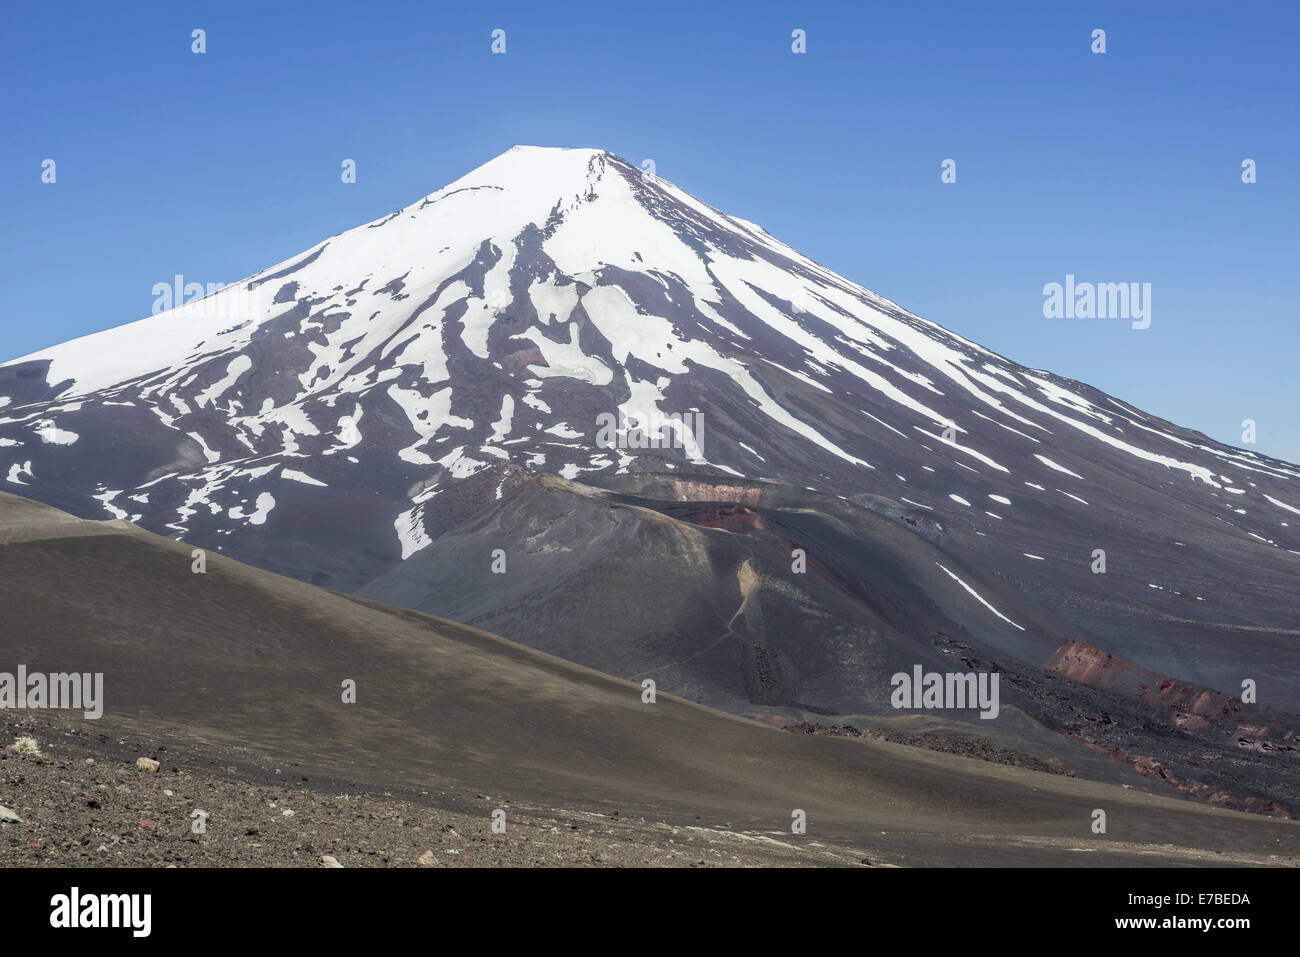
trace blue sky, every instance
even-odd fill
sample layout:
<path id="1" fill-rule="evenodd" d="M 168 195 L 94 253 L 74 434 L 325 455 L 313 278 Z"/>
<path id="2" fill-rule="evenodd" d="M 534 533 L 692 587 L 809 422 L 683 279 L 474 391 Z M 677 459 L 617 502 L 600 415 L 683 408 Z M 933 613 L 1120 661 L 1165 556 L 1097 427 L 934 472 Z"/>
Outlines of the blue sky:
<path id="1" fill-rule="evenodd" d="M 1083 380 L 1153 413 L 1239 446 L 1243 418 L 1257 422 L 1257 451 L 1300 462 L 1297 302 L 1300 156 L 1300 13 L 1296 4 L 1100 3 L 443 4 L 427 2 L 349 5 L 208 3 L 9 5 L 0 44 L 3 135 L 0 148 L 0 279 L 4 284 L 0 361 L 150 314 L 153 285 L 181 272 L 188 280 L 233 282 L 344 230 L 411 203 L 515 144 L 604 147 L 633 161 L 654 158 L 657 172 L 720 209 L 748 219 L 843 275 L 1021 363 Z M 1069 274 L 1086 281 L 1152 283 L 1152 326 L 1141 331 L 1120 320 L 1045 320 L 1042 287 Z M 339 182 L 342 159 L 357 161 L 357 184 Z M 190 53 L 192 29 L 207 31 L 207 54 Z M 490 53 L 492 29 L 506 30 L 507 54 Z M 1241 183 L 1242 159 L 1256 160 L 1258 183 Z M 1107 53 L 1090 53 L 1091 31 L 1106 30 Z M 790 52 L 793 29 L 807 31 L 807 54 Z M 940 183 L 940 164 L 955 159 L 957 183 Z M 41 183 L 43 159 L 57 161 L 57 183 Z"/>

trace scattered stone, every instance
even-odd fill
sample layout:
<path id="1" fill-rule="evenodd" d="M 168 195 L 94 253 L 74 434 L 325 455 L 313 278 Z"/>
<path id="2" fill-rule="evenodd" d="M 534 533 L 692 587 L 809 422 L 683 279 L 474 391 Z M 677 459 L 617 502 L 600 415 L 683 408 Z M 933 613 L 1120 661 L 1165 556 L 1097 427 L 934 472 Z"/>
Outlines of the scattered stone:
<path id="1" fill-rule="evenodd" d="M 325 855 L 321 857 L 322 865 L 327 868 L 343 868 L 343 865 L 334 857 L 330 855 Z"/>
<path id="2" fill-rule="evenodd" d="M 6 807 L 0 805 L 0 822 L 15 823 L 23 823 L 23 819 L 18 814 Z"/>
<path id="3" fill-rule="evenodd" d="M 293 817 L 295 812 L 290 809 L 285 809 L 281 812 L 283 817 Z"/>
<path id="4" fill-rule="evenodd" d="M 153 759 L 145 757 L 138 757 L 136 764 L 136 768 L 144 771 L 156 773 L 160 767 L 160 763 Z"/>
<path id="5" fill-rule="evenodd" d="M 426 851 L 417 858 L 418 864 L 423 867 L 432 867 L 436 865 L 436 857 L 432 851 Z"/>

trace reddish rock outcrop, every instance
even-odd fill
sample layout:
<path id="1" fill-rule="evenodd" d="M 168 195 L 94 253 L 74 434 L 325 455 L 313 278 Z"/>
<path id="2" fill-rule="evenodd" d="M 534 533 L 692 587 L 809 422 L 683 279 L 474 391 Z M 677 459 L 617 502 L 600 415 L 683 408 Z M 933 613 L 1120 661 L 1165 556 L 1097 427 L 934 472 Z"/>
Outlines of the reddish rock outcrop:
<path id="1" fill-rule="evenodd" d="M 1074 638 L 1063 643 L 1042 667 L 1044 671 L 1058 674 L 1099 689 L 1139 701 L 1159 721 L 1167 722 L 1172 730 L 1223 741 L 1243 750 L 1275 753 L 1293 758 L 1300 757 L 1300 717 L 1258 704 L 1246 704 L 1242 698 L 1158 674 Z M 1220 789 L 1175 775 L 1163 762 L 1149 755 L 1139 754 L 1082 730 L 1068 735 L 1098 753 L 1122 761 L 1144 776 L 1157 778 L 1198 799 L 1227 808 L 1291 819 L 1291 812 L 1279 804 L 1248 795 L 1234 796 Z"/>

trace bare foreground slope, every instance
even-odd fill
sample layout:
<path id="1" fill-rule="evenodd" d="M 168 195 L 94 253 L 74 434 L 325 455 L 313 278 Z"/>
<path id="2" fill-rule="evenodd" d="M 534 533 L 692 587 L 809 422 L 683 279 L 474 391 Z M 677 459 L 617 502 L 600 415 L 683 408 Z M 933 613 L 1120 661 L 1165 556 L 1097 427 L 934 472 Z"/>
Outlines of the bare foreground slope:
<path id="1" fill-rule="evenodd" d="M 667 841 L 728 846 L 728 854 L 697 855 L 713 863 L 1040 864 L 1294 863 L 1300 851 L 1300 825 L 883 742 L 788 734 L 665 695 L 646 705 L 637 686 L 440 619 L 364 601 L 255 569 L 208 552 L 206 574 L 191 572 L 190 547 L 117 521 L 91 522 L 0 492 L 0 671 L 103 672 L 105 712 L 99 722 L 66 713 L 6 712 L 7 731 L 33 722 L 48 739 L 44 765 L 6 751 L 0 801 L 25 819 L 0 826 L 0 863 L 24 863 L 50 834 L 71 835 L 70 821 L 147 810 L 149 827 L 133 828 L 130 843 L 175 842 L 170 855 L 136 856 L 130 863 L 316 863 L 333 813 L 345 814 L 352 843 L 373 846 L 395 833 L 395 816 L 418 828 L 479 829 L 485 863 L 697 863 L 696 855 L 672 857 Z M 537 840 L 560 821 L 604 822 L 601 840 L 648 844 L 645 853 L 573 856 Z M 68 836 L 62 854 L 36 860 L 91 863 L 97 848 Z M 306 804 L 311 827 L 266 808 L 277 796 Z M 247 822 L 258 811 L 299 836 L 275 841 Z M 208 835 L 189 841 L 188 822 L 196 806 L 212 814 Z M 158 776 L 132 768 L 138 755 L 164 758 Z M 507 807 L 507 833 L 491 834 L 490 813 Z M 792 810 L 807 812 L 807 834 L 790 834 Z M 343 704 L 339 687 L 348 678 L 357 682 L 357 703 Z M 1106 811 L 1108 834 L 1091 834 L 1092 811 Z M 341 794 L 366 795 L 368 814 L 340 802 Z M 380 856 L 389 863 L 415 863 L 394 848 Z M 243 839 L 267 854 L 228 852 Z"/>

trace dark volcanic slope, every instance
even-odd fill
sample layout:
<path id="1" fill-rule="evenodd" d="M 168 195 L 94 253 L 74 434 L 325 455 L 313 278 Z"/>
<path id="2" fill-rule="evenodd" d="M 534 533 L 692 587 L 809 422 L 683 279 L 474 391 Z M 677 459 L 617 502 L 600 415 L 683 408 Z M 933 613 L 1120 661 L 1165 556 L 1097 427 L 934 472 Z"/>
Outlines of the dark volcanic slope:
<path id="1" fill-rule="evenodd" d="M 877 742 L 787 734 L 669 697 L 643 705 L 638 687 L 462 626 L 336 594 L 211 556 L 206 575 L 192 574 L 188 547 L 119 523 L 69 522 L 66 516 L 2 495 L 0 504 L 0 605 L 7 610 L 0 647 L 8 669 L 103 671 L 107 714 L 91 731 L 174 735 L 199 747 L 243 748 L 277 762 L 297 763 L 304 775 L 327 775 L 368 784 L 463 785 L 514 800 L 570 808 L 611 808 L 689 823 L 781 832 L 796 807 L 808 811 L 808 834 L 788 841 L 833 840 L 900 863 L 1163 863 L 1202 859 L 1187 848 L 1226 852 L 1226 859 L 1291 860 L 1300 850 L 1300 826 L 1074 780 Z M 1090 834 L 1091 811 L 1099 806 L 1108 813 L 1108 835 Z M 350 677 L 358 682 L 357 704 L 341 704 L 339 684 Z"/>
<path id="2" fill-rule="evenodd" d="M 792 505 L 800 500 L 821 507 L 818 512 L 759 505 L 759 489 L 732 502 L 680 503 L 609 493 L 545 475 L 515 491 L 362 590 L 361 595 L 462 621 L 600 670 L 639 680 L 650 676 L 671 692 L 731 710 L 745 710 L 752 704 L 803 707 L 833 715 L 886 710 L 890 675 L 918 663 L 946 669 L 949 662 L 935 646 L 911 638 L 942 626 L 955 635 L 962 629 L 928 597 L 932 587 L 946 592 L 933 559 L 943 555 L 923 539 L 865 510 L 793 490 L 770 490 Z M 809 573 L 792 573 L 791 549 L 798 546 L 809 552 Z M 493 573 L 493 547 L 504 552 L 504 573 Z M 857 520 L 854 526 L 842 525 L 832 511 L 837 506 Z M 1048 639 L 1040 650 L 1045 658 L 1056 646 Z"/>
<path id="3" fill-rule="evenodd" d="M 455 619 L 636 682 L 651 677 L 664 689 L 726 710 L 784 721 L 817 714 L 972 732 L 1050 756 L 1091 778 L 1129 784 L 1135 771 L 1156 784 L 1223 805 L 1284 816 L 1300 816 L 1300 717 L 1133 666 L 1104 652 L 1111 635 L 1077 628 L 1060 611 L 1061 583 L 1051 576 L 1008 582 L 994 559 L 967 566 L 952 557 L 954 542 L 975 559 L 996 557 L 981 541 L 926 514 L 865 497 L 862 504 L 796 489 L 735 480 L 721 483 L 702 477 L 643 476 L 612 479 L 608 491 L 545 476 L 510 493 L 364 589 L 363 595 Z M 901 712 L 890 707 L 893 674 L 925 671 L 1000 672 L 1002 709 L 993 721 L 964 710 Z M 1247 642 L 1182 648 L 1181 671 L 1216 674 L 1229 687 L 1246 673 L 1237 657 Z M 1277 693 L 1276 673 L 1296 667 L 1294 651 L 1283 643 L 1274 667 L 1258 679 L 1265 702 Z M 1146 605 L 1113 601 L 1136 630 L 1167 626 Z M 996 612 L 980 602 L 953 575 L 983 595 L 1000 594 Z M 804 571 L 796 571 L 795 549 L 803 551 Z M 1259 648 L 1281 634 L 1255 636 Z"/>

